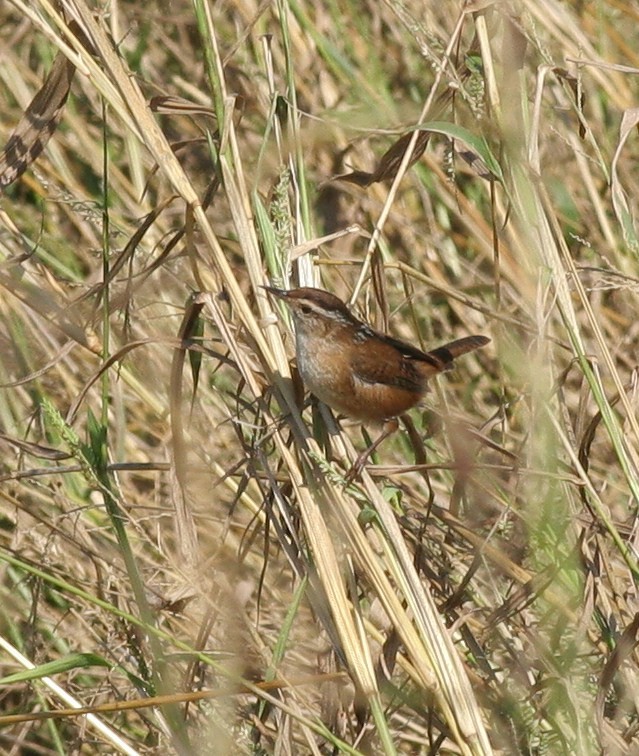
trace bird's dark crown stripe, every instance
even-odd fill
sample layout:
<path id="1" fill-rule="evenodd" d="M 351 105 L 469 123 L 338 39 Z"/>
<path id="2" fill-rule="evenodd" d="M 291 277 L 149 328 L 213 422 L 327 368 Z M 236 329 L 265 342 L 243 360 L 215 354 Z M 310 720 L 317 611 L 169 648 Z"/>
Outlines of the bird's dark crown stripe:
<path id="1" fill-rule="evenodd" d="M 322 316 L 343 322 L 349 322 L 350 320 L 349 316 L 340 310 L 329 306 L 325 306 L 309 299 L 299 299 L 294 302 L 299 310 L 302 307 L 306 307 Z"/>

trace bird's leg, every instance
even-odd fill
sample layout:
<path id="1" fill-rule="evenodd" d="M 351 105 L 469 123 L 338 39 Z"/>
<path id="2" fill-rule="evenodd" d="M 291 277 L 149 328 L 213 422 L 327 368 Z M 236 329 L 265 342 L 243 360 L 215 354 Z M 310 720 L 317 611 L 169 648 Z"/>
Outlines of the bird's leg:
<path id="1" fill-rule="evenodd" d="M 395 418 L 385 421 L 382 432 L 374 442 L 358 456 L 355 462 L 346 475 L 346 481 L 347 485 L 353 482 L 354 479 L 359 476 L 367 460 L 380 445 L 384 440 L 397 431 L 399 424 L 398 419 Z"/>

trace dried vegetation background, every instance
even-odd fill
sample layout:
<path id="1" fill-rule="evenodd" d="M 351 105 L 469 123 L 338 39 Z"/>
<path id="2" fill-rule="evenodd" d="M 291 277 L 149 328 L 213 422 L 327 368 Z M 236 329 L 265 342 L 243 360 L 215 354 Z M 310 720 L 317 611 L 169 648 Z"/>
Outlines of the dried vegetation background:
<path id="1" fill-rule="evenodd" d="M 633 2 L 373 2 L 86 2 L 7 1 L 0 8 L 0 142 L 8 147 L 0 166 L 0 597 L 0 749 L 7 753 L 191 753 L 638 754 L 637 507 L 639 503 L 637 397 L 639 246 L 636 235 L 639 12 Z M 442 378 L 360 478 L 346 487 L 345 473 L 365 441 L 359 428 L 302 405 L 289 375 L 292 344 L 287 312 L 275 309 L 258 285 L 320 285 L 346 299 L 370 322 L 418 345 L 435 345 L 473 332 L 493 340 Z"/>

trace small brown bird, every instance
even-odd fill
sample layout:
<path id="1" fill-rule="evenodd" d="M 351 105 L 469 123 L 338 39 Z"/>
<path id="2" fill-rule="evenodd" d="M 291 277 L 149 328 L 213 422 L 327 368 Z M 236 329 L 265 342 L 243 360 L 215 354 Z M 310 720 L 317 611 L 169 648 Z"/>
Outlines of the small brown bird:
<path id="1" fill-rule="evenodd" d="M 385 438 L 397 429 L 397 417 L 418 403 L 426 392 L 429 378 L 452 367 L 455 358 L 489 343 L 489 338 L 477 335 L 458 339 L 429 352 L 424 352 L 404 342 L 376 331 L 353 315 L 342 300 L 326 291 L 308 287 L 286 290 L 264 287 L 268 292 L 287 303 L 291 310 L 295 326 L 297 366 L 306 388 L 331 408 L 351 418 L 368 423 L 385 424 L 383 435 L 357 460 L 355 467 L 360 469 L 364 461 Z"/>

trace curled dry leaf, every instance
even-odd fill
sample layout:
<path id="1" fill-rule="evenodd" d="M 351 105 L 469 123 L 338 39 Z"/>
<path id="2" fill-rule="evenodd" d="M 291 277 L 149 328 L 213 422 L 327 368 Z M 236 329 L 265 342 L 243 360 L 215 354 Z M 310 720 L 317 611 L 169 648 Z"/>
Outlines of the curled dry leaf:
<path id="1" fill-rule="evenodd" d="M 583 112 L 585 101 L 585 96 L 579 84 L 579 79 L 565 68 L 559 67 L 554 67 L 553 71 L 560 81 L 564 81 L 570 88 L 574 97 L 577 108 L 580 114 Z M 579 127 L 579 135 L 581 139 L 584 139 L 586 131 L 585 130 L 584 122 L 580 120 Z"/>

